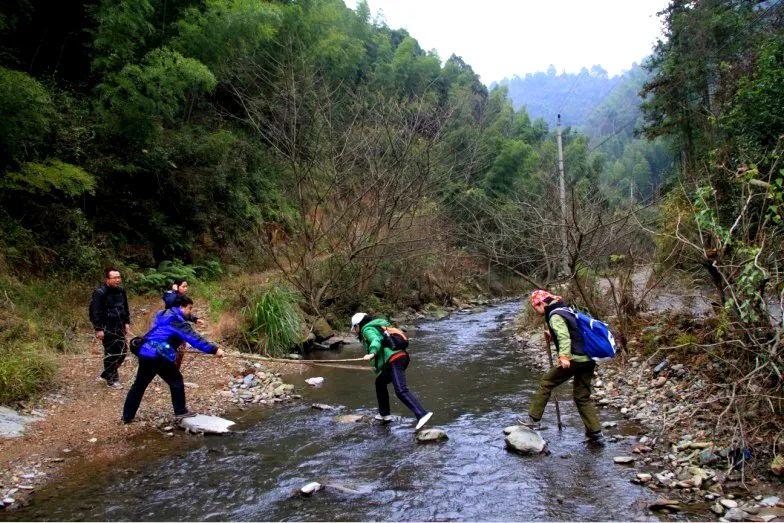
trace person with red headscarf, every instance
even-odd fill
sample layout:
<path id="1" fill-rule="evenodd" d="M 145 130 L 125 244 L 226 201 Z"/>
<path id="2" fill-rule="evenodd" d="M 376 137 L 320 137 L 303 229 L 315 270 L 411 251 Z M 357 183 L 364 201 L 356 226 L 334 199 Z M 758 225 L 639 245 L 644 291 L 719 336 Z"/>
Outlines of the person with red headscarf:
<path id="1" fill-rule="evenodd" d="M 539 388 L 532 398 L 529 407 L 529 420 L 521 423 L 536 430 L 540 428 L 540 422 L 546 405 L 554 388 L 573 377 L 573 399 L 584 424 L 588 440 L 600 440 L 602 436 L 598 411 L 591 398 L 591 383 L 594 376 L 596 363 L 583 352 L 584 340 L 573 314 L 569 312 L 561 297 L 539 289 L 532 292 L 530 299 L 533 309 L 539 314 L 545 317 L 547 339 L 554 342 L 558 353 L 557 364 L 546 372 L 541 378 Z"/>

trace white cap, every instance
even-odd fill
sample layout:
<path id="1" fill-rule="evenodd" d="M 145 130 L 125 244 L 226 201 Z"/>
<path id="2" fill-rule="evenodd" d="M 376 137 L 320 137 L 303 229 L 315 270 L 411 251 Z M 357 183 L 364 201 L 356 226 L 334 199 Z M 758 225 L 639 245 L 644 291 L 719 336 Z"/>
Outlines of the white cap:
<path id="1" fill-rule="evenodd" d="M 352 330 L 368 315 L 365 313 L 359 312 L 355 314 L 354 314 L 351 319 L 351 326 Z"/>

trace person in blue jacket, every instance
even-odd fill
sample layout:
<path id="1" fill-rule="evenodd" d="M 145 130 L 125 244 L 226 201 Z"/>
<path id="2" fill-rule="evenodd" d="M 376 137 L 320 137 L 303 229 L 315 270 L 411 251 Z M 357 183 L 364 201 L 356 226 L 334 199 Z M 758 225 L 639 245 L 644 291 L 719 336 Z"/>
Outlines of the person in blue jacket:
<path id="1" fill-rule="evenodd" d="M 139 362 L 136 378 L 127 395 L 124 405 L 122 419 L 124 423 L 132 422 L 137 412 L 146 389 L 157 374 L 169 385 L 175 417 L 179 419 L 190 415 L 186 407 L 184 381 L 181 373 L 175 364 L 176 349 L 184 342 L 201 351 L 219 357 L 223 356 L 223 351 L 216 345 L 195 332 L 186 319 L 192 313 L 193 301 L 186 296 L 180 296 L 172 308 L 157 313 L 152 327 L 143 338 L 137 354 Z"/>

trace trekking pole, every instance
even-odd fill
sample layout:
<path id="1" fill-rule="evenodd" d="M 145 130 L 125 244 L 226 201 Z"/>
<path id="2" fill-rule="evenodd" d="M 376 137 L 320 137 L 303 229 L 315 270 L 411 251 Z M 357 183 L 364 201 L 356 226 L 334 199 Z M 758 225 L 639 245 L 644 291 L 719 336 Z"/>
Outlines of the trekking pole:
<path id="1" fill-rule="evenodd" d="M 557 420 L 558 430 L 561 431 L 563 427 L 561 419 L 560 408 L 556 390 L 553 390 L 552 394 L 554 399 Z M 551 347 L 551 343 L 549 338 L 545 337 L 547 346 L 548 357 L 551 365 L 554 365 L 553 357 Z"/>

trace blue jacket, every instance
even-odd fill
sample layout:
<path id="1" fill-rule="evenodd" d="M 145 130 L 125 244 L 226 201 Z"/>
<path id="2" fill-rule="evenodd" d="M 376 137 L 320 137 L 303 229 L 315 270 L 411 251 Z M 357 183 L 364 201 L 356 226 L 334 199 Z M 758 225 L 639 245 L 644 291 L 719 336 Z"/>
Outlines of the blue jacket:
<path id="1" fill-rule="evenodd" d="M 164 311 L 159 311 L 156 315 L 151 329 L 144 337 L 144 341 L 139 351 L 139 357 L 151 359 L 161 357 L 170 361 L 175 361 L 176 349 L 184 342 L 201 351 L 213 355 L 217 349 L 217 345 L 207 340 L 196 332 L 183 316 L 180 307 L 174 307 Z"/>
<path id="2" fill-rule="evenodd" d="M 180 295 L 177 291 L 173 290 L 166 290 L 162 296 L 162 299 L 164 303 L 164 309 L 166 310 L 170 309 L 175 306 L 176 300 Z M 188 316 L 184 316 L 185 320 L 191 322 L 195 323 L 198 319 L 198 317 L 192 314 Z"/>

